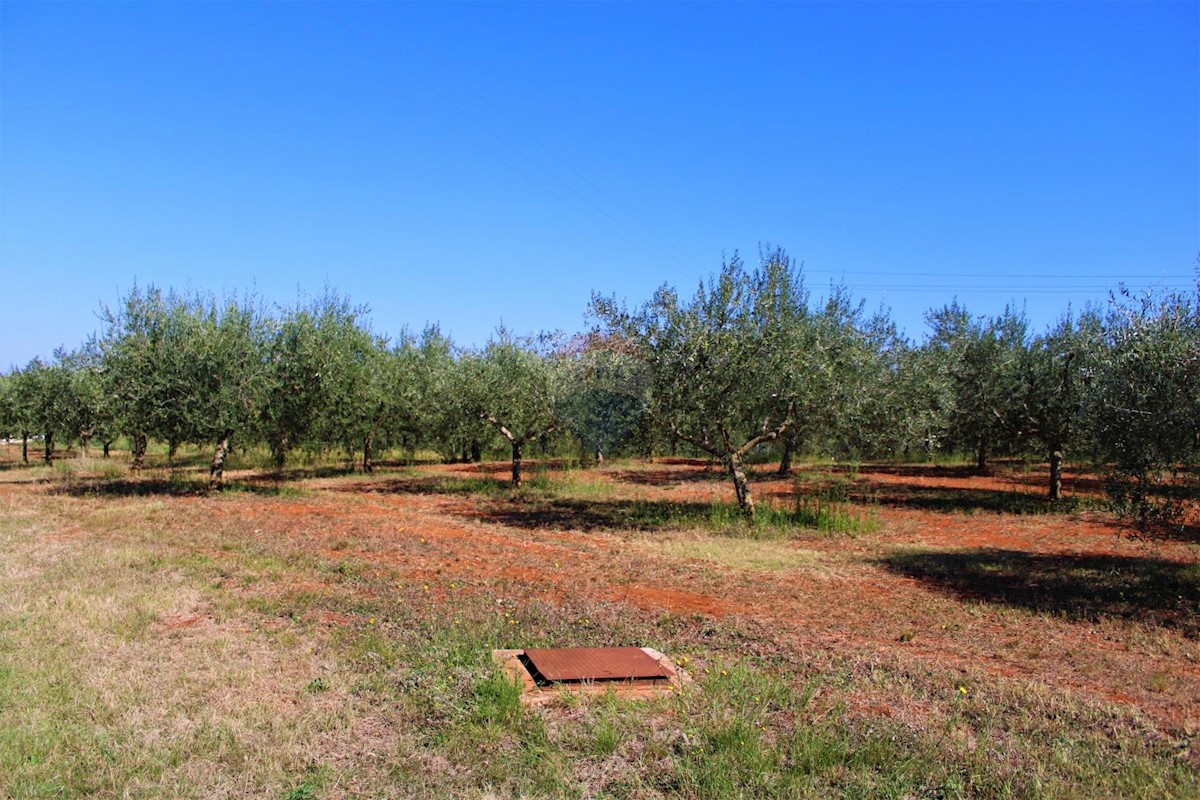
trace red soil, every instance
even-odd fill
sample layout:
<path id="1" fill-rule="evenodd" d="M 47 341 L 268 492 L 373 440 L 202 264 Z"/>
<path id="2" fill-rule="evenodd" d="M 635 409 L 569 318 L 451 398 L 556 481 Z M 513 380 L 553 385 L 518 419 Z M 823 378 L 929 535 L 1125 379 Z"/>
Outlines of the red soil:
<path id="1" fill-rule="evenodd" d="M 605 602 L 685 616 L 736 617 L 761 627 L 774 640 L 801 653 L 820 652 L 865 663 L 885 662 L 910 673 L 944 679 L 949 696 L 965 681 L 1003 681 L 1020 691 L 1034 683 L 1075 696 L 1134 707 L 1168 733 L 1200 733 L 1200 645 L 1163 619 L 1076 619 L 983 598 L 887 566 L 889 556 L 914 551 L 953 555 L 988 548 L 1030 557 L 1151 559 L 1167 564 L 1200 565 L 1200 545 L 1182 540 L 1141 540 L 1105 514 L 1029 514 L 929 510 L 906 502 L 907 492 L 998 492 L 1040 496 L 1042 476 L 1017 474 L 976 477 L 945 469 L 874 470 L 864 467 L 850 481 L 854 495 L 878 498 L 864 509 L 878 518 L 879 531 L 857 536 L 805 534 L 789 544 L 812 555 L 812 566 L 774 571 L 750 571 L 704 561 L 670 558 L 639 544 L 664 534 L 564 523 L 536 525 L 536 504 L 500 499 L 381 488 L 386 475 L 354 485 L 337 479 L 308 481 L 311 495 L 299 500 L 244 495 L 215 498 L 168 498 L 168 503 L 203 504 L 203 513 L 245 531 L 247 537 L 285 538 L 299 551 L 376 566 L 411 584 L 429 584 L 432 597 L 448 598 L 452 591 L 485 592 L 497 596 Z M 644 469 L 612 469 L 594 474 L 617 485 L 618 497 L 681 502 L 730 502 L 733 490 L 720 474 L 707 472 L 704 462 L 659 462 Z M 792 504 L 798 483 L 766 477 L 752 484 L 760 503 Z M 911 698 L 864 698 L 856 712 L 885 716 L 919 714 Z M 429 477 L 447 471 L 507 479 L 507 464 L 428 468 Z M 1087 475 L 1069 474 L 1067 491 L 1092 492 L 1096 483 Z M 517 525 L 504 512 L 530 513 L 533 523 Z M 345 624 L 349 618 L 329 613 L 326 624 Z M 174 628 L 199 623 L 182 619 L 163 623 Z"/>
<path id="2" fill-rule="evenodd" d="M 913 549 L 947 553 L 985 547 L 1033 555 L 1149 557 L 1186 564 L 1197 564 L 1200 548 L 1184 541 L 1144 541 L 1130 538 L 1126 529 L 1103 514 L 1021 515 L 984 512 L 947 513 L 882 504 L 874 507 L 880 531 L 859 537 L 813 536 L 795 544 L 815 554 L 819 563 L 813 569 L 755 572 L 657 556 L 625 541 L 626 531 L 583 531 L 511 526 L 494 520 L 493 502 L 472 497 L 409 493 L 351 493 L 358 501 L 348 502 L 344 481 L 338 490 L 301 501 L 254 502 L 236 509 L 249 525 L 296 539 L 303 547 L 384 566 L 443 593 L 451 580 L 472 591 L 519 588 L 520 594 L 560 602 L 568 598 L 624 603 L 643 610 L 715 617 L 738 616 L 767 626 L 774 636 L 804 650 L 821 650 L 858 658 L 885 659 L 908 670 L 945 675 L 949 692 L 967 675 L 1023 683 L 1035 681 L 1066 691 L 1135 707 L 1170 730 L 1200 731 L 1200 682 L 1196 643 L 1171 629 L 1120 621 L 1080 621 L 975 601 L 879 565 L 880 556 Z M 678 501 L 727 502 L 732 491 L 719 475 L 706 475 L 703 463 L 654 464 L 653 469 L 606 473 L 627 496 Z M 1040 492 L 1041 486 L 1024 487 L 1024 476 L 977 477 L 941 474 L 883 474 L 862 470 L 854 487 L 884 485 L 969 491 Z M 792 480 L 761 480 L 753 485 L 761 502 L 791 502 Z M 506 464 L 457 468 L 504 479 Z"/>

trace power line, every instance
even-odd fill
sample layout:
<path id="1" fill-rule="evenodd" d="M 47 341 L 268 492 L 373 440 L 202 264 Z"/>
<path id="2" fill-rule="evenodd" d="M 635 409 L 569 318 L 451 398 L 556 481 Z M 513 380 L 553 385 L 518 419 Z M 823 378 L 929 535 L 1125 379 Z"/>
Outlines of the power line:
<path id="1" fill-rule="evenodd" d="M 898 278 L 919 277 L 953 278 L 966 277 L 951 275 L 944 272 L 924 272 L 859 270 L 855 269 L 825 270 L 804 268 L 804 274 L 811 274 L 853 276 L 858 275 L 885 276 Z M 1080 276 L 1039 272 L 1031 274 L 1019 274 L 1007 272 L 1003 275 L 974 273 L 968 277 L 979 277 L 987 278 L 1006 277 L 1014 280 L 1063 279 L 1067 280 L 1078 277 L 1086 277 L 1092 279 L 1110 279 L 1116 281 L 1127 281 L 1130 277 L 1128 273 L 1118 274 L 1098 274 L 1090 271 L 1086 276 Z M 1174 281 L 1195 281 L 1194 276 L 1182 274 L 1159 275 L 1156 279 Z M 1138 276 L 1144 280 L 1146 276 Z"/>

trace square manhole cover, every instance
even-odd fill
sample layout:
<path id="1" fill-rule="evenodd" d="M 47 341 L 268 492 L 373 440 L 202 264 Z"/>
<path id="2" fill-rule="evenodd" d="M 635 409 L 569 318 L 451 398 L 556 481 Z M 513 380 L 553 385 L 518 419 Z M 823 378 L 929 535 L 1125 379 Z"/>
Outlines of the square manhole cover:
<path id="1" fill-rule="evenodd" d="M 589 648 L 574 648 L 542 649 L 525 649 L 524 655 L 531 674 L 538 683 L 639 680 L 669 680 L 673 674 L 639 647 Z"/>

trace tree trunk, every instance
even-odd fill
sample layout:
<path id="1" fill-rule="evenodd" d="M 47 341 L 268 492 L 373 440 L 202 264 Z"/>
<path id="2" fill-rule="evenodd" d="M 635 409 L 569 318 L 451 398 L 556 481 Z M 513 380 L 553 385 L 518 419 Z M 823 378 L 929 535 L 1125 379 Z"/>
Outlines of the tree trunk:
<path id="1" fill-rule="evenodd" d="M 786 434 L 783 438 L 783 451 L 779 467 L 776 473 L 780 476 L 787 476 L 791 475 L 793 456 L 795 445 L 794 437 Z"/>
<path id="2" fill-rule="evenodd" d="M 1062 464 L 1063 458 L 1061 450 L 1053 450 L 1050 455 L 1050 475 L 1049 498 L 1052 501 L 1058 501 L 1061 497 L 1062 469 Z"/>
<path id="3" fill-rule="evenodd" d="M 372 453 L 373 437 L 370 435 L 365 435 L 363 443 L 363 454 L 362 465 L 363 471 L 369 473 L 373 472 Z"/>
<path id="4" fill-rule="evenodd" d="M 27 465 L 29 464 L 28 453 L 28 447 L 29 431 L 22 431 L 22 460 L 23 464 Z"/>
<path id="5" fill-rule="evenodd" d="M 226 455 L 228 451 L 231 432 L 226 431 L 218 441 L 210 469 L 209 489 L 212 490 L 220 487 L 223 483 L 223 472 Z"/>
<path id="6" fill-rule="evenodd" d="M 44 460 L 46 465 L 51 465 L 53 456 L 54 449 L 53 432 L 46 431 L 44 438 Z"/>
<path id="7" fill-rule="evenodd" d="M 107 440 L 103 442 L 103 458 L 108 459 L 110 456 L 110 449 L 112 442 Z"/>
<path id="8" fill-rule="evenodd" d="M 80 437 L 81 449 L 81 457 L 87 457 L 89 453 L 90 435 L 81 435 Z"/>
<path id="9" fill-rule="evenodd" d="M 987 463 L 988 451 L 988 446 L 987 442 L 980 442 L 976 454 L 976 474 L 981 475 L 988 475 Z"/>
<path id="10" fill-rule="evenodd" d="M 285 468 L 286 456 L 288 445 L 288 438 L 286 434 L 280 434 L 273 446 L 274 452 L 274 459 L 276 470 L 281 471 Z"/>
<path id="11" fill-rule="evenodd" d="M 745 517 L 749 520 L 753 520 L 755 513 L 755 507 L 748 481 L 740 458 L 736 455 L 729 455 L 726 460 L 726 466 L 733 480 L 738 504 Z"/>
<path id="12" fill-rule="evenodd" d="M 130 471 L 135 473 L 140 471 L 143 468 L 147 446 L 147 436 L 141 432 L 133 435 L 131 446 L 132 456 Z"/>
<path id="13" fill-rule="evenodd" d="M 515 488 L 520 486 L 521 482 L 521 465 L 523 442 L 512 441 L 512 484 Z"/>
<path id="14" fill-rule="evenodd" d="M 595 455 L 596 467 L 602 467 L 604 463 L 604 458 L 602 450 L 599 446 L 596 446 L 594 455 Z"/>
<path id="15" fill-rule="evenodd" d="M 174 469 L 174 463 L 177 452 L 179 446 L 179 442 L 173 438 L 168 440 L 168 466 Z"/>
<path id="16" fill-rule="evenodd" d="M 476 440 L 472 440 L 470 447 L 470 459 L 472 463 L 478 463 L 482 460 L 481 447 L 480 443 Z"/>

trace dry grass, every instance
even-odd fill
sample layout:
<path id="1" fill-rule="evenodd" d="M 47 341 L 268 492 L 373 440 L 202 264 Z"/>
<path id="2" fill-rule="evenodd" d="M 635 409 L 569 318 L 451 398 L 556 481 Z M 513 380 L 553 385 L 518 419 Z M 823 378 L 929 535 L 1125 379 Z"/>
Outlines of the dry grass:
<path id="1" fill-rule="evenodd" d="M 639 549 L 664 556 L 670 559 L 690 559 L 743 570 L 772 572 L 794 570 L 816 571 L 825 560 L 820 552 L 805 548 L 794 542 L 776 539 L 766 539 L 719 537 L 684 531 L 639 538 L 632 543 Z"/>
<path id="2" fill-rule="evenodd" d="M 126 502 L 121 510 L 94 504 L 81 516 L 72 508 L 78 530 L 63 533 L 63 501 L 44 501 L 31 509 L 6 511 L 0 541 L 5 563 L 3 672 L 0 687 L 0 773 L 8 775 L 10 796 L 260 796 L 280 792 L 311 766 L 321 738 L 345 729 L 364 711 L 345 695 L 308 696 L 300 691 L 316 675 L 327 675 L 335 686 L 340 669 L 315 642 L 213 604 L 214 597 L 189 572 L 189 556 L 173 538 L 160 535 L 156 503 Z"/>
<path id="3" fill-rule="evenodd" d="M 1197 691 L 1197 642 L 1180 634 L 1192 606 L 1166 598 L 1150 617 L 1121 616 L 1121 576 L 1107 575 L 1113 598 L 1076 620 L 1015 585 L 1017 557 L 969 563 L 995 579 L 988 596 L 967 597 L 944 562 L 885 560 L 913 551 L 907 525 L 884 520 L 879 536 L 740 539 L 694 529 L 625 530 L 614 510 L 583 532 L 563 505 L 559 527 L 540 527 L 547 493 L 603 507 L 657 501 L 655 492 L 709 491 L 706 479 L 657 488 L 652 470 L 622 466 L 607 472 L 556 475 L 518 495 L 454 484 L 447 494 L 420 481 L 459 480 L 435 470 L 309 480 L 290 492 L 177 493 L 163 476 L 106 497 L 102 474 L 0 470 L 0 797 L 789 797 L 868 796 L 1190 797 L 1198 791 L 1193 731 L 1179 702 Z M 684 660 L 698 682 L 684 695 L 648 705 L 564 703 L 539 715 L 523 712 L 489 666 L 491 647 L 648 644 Z M 651 482 L 627 486 L 615 477 L 625 471 Z M 1131 697 L 1106 697 L 1118 683 Z"/>

